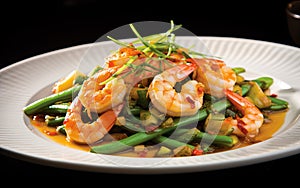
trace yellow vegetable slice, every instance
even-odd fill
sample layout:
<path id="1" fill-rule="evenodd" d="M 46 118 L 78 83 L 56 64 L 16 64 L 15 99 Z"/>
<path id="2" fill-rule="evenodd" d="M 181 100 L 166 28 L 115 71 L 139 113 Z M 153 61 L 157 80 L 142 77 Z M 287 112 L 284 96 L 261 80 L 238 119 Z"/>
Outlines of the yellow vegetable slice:
<path id="1" fill-rule="evenodd" d="M 74 70 L 71 72 L 65 77 L 61 79 L 57 82 L 54 85 L 52 91 L 54 93 L 58 93 L 65 90 L 70 88 L 74 86 L 74 82 L 77 77 L 80 76 L 85 76 L 85 74 L 77 70 Z"/>

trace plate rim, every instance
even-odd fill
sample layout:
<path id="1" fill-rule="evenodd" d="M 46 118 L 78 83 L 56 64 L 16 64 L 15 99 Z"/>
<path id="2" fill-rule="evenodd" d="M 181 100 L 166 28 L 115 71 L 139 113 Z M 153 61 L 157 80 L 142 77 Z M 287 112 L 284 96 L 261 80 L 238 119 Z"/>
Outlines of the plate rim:
<path id="1" fill-rule="evenodd" d="M 175 38 L 190 38 L 195 37 L 206 40 L 234 40 L 248 42 L 260 43 L 264 44 L 273 45 L 286 48 L 290 48 L 296 50 L 300 50 L 298 47 L 280 43 L 276 43 L 274 42 L 248 38 L 230 37 L 215 36 L 211 36 L 207 35 L 209 36 L 178 36 Z M 0 73 L 5 70 L 23 63 L 34 59 L 39 58 L 53 54 L 61 53 L 65 51 L 68 51 L 82 48 L 89 47 L 93 46 L 97 41 L 96 41 L 92 43 L 88 43 L 80 44 L 76 45 L 62 48 L 35 55 L 21 60 L 13 63 L 0 69 Z M 129 40 L 133 40 L 131 39 L 118 39 L 121 40 L 125 40 L 123 41 Z M 111 41 L 101 41 L 107 43 L 105 42 L 111 43 Z"/>
<path id="2" fill-rule="evenodd" d="M 276 151 L 259 156 L 255 157 L 258 161 L 245 157 L 238 160 L 233 161 L 225 163 L 223 162 L 223 167 L 218 167 L 219 163 L 209 164 L 210 168 L 207 166 L 203 166 L 207 168 L 201 170 L 197 164 L 194 168 L 190 167 L 191 166 L 183 167 L 171 166 L 162 168 L 162 167 L 155 168 L 151 167 L 128 167 L 100 166 L 92 166 L 92 164 L 83 163 L 73 163 L 75 162 L 60 160 L 62 161 L 56 161 L 50 158 L 30 155 L 24 153 L 20 153 L 9 148 L 1 147 L 1 153 L 10 153 L 9 156 L 13 156 L 20 159 L 44 165 L 59 167 L 62 165 L 66 168 L 79 170 L 100 172 L 117 173 L 144 173 L 148 174 L 155 173 L 168 173 L 191 172 L 195 172 L 228 168 L 231 164 L 231 167 L 240 166 L 262 162 L 267 161 L 271 159 L 276 159 L 300 153 L 300 144 L 280 151 L 276 150 Z M 55 50 L 31 57 L 17 62 L 3 68 L 1 68 L 0 73 L 5 73 L 5 72 L 28 62 L 41 58 L 56 54 L 74 50 L 88 48 L 94 45 L 96 43 L 88 43 Z M 243 38 L 229 37 L 200 36 L 195 36 L 201 39 L 208 40 L 222 40 L 260 43 L 262 44 L 273 45 L 280 47 L 287 48 L 300 51 L 300 48 L 283 44 L 266 41 L 250 39 Z M 189 36 L 177 36 L 177 38 L 192 38 Z M 299 122 L 299 115 L 295 122 L 295 124 Z M 103 42 L 111 43 L 111 41 L 105 41 Z M 181 159 L 170 159 L 173 160 L 183 160 Z M 126 40 L 132 40 L 130 39 L 123 39 Z M 4 152 L 2 152 L 3 148 Z"/>

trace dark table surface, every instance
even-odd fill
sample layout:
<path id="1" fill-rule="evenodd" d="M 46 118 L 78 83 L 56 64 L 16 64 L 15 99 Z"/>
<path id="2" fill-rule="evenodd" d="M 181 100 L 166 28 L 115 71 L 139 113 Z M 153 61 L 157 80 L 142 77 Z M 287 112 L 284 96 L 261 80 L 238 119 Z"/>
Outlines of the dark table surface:
<path id="1" fill-rule="evenodd" d="M 173 19 L 175 23 L 181 24 L 196 35 L 201 36 L 211 36 L 234 37 L 268 41 L 297 47 L 290 38 L 285 15 L 285 8 L 288 1 L 265 1 L 263 5 L 259 0 L 235 3 L 228 1 L 199 2 L 199 6 L 190 1 L 185 1 L 180 4 L 160 1 L 148 6 L 137 3 L 120 1 L 106 2 L 91 0 L 84 1 L 80 0 L 65 0 L 63 1 L 44 1 L 32 3 L 26 1 L 22 3 L 8 3 L 4 7 L 9 11 L 1 16 L 2 20 L 1 59 L 1 68 L 33 56 L 52 51 L 77 45 L 95 42 L 99 37 L 113 29 L 129 23 L 141 21 L 161 21 L 168 22 Z M 300 153 L 292 156 L 281 157 L 271 161 L 267 161 L 251 165 L 210 171 L 180 174 L 148 175 L 149 176 L 139 175 L 139 179 L 149 182 L 152 178 L 162 180 L 170 178 L 174 179 L 188 177 L 183 181 L 198 181 L 216 183 L 218 179 L 227 181 L 229 177 L 234 181 L 238 179 L 245 183 L 254 183 L 261 178 L 266 181 L 275 182 L 285 180 L 290 183 L 297 181 L 292 178 L 299 168 Z M 34 177 L 41 176 L 48 177 L 53 176 L 58 177 L 69 176 L 88 177 L 92 179 L 96 177 L 106 178 L 115 177 L 125 181 L 133 175 L 99 173 L 53 167 L 10 157 L 6 151 L 1 151 L 1 158 L 2 174 L 13 176 L 29 176 Z M 268 2 L 273 2 L 271 6 Z"/>

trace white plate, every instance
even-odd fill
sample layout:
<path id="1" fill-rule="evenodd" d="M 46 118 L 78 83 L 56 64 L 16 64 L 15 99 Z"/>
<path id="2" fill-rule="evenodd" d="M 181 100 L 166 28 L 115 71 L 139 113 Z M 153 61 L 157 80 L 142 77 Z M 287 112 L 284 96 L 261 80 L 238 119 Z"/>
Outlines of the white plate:
<path id="1" fill-rule="evenodd" d="M 281 129 L 271 138 L 263 142 L 242 148 L 224 152 L 194 157 L 160 159 L 154 158 L 137 158 L 110 156 L 90 153 L 81 151 L 63 146 L 45 138 L 28 123 L 28 119 L 23 113 L 22 108 L 32 101 L 49 93 L 49 86 L 55 81 L 80 66 L 81 70 L 88 72 L 94 67 L 95 63 L 103 62 L 103 58 L 112 50 L 117 48 L 110 42 L 103 42 L 95 44 L 88 44 L 55 51 L 24 60 L 2 69 L 0 74 L 1 96 L 0 100 L 1 112 L 0 143 L 3 150 L 16 157 L 36 163 L 63 168 L 112 173 L 138 173 L 149 174 L 189 172 L 195 172 L 241 166 L 271 160 L 296 154 L 300 152 L 300 123 L 299 119 L 300 109 L 300 49 L 295 47 L 261 41 L 234 38 L 212 37 L 199 37 L 212 54 L 223 58 L 228 65 L 245 67 L 247 72 L 259 75 L 267 75 L 276 79 L 272 89 L 290 103 L 290 109 L 287 114 L 285 122 Z M 178 37 L 178 41 L 185 46 L 190 46 L 196 42 L 195 37 Z"/>

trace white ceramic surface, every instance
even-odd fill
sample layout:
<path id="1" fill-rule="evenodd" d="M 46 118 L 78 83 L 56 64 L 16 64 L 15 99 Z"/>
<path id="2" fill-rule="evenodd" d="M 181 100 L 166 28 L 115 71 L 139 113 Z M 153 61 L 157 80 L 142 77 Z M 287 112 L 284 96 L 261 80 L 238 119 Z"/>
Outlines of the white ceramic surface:
<path id="1" fill-rule="evenodd" d="M 299 119 L 300 109 L 300 49 L 295 47 L 261 41 L 235 38 L 215 37 L 178 37 L 178 42 L 184 46 L 193 46 L 196 40 L 201 49 L 204 45 L 206 50 L 211 54 L 223 58 L 228 65 L 245 67 L 247 71 L 247 77 L 263 75 L 270 76 L 275 80 L 271 90 L 290 103 L 290 108 L 283 126 L 273 137 L 263 142 L 235 150 L 200 156 L 161 159 L 153 158 L 136 158 L 111 156 L 89 153 L 66 147 L 47 139 L 28 123 L 28 119 L 23 113 L 22 108 L 34 100 L 49 94 L 49 86 L 58 79 L 66 75 L 74 69 L 79 69 L 86 72 L 90 71 L 96 64 L 100 64 L 110 51 L 117 47 L 110 42 L 102 42 L 77 46 L 59 50 L 30 58 L 1 69 L 0 74 L 0 91 L 1 95 L 0 102 L 1 109 L 0 114 L 0 144 L 4 152 L 18 158 L 40 164 L 65 168 L 101 172 L 134 174 L 132 173 L 152 174 L 190 172 L 195 172 L 227 168 L 258 163 L 300 153 L 300 123 Z"/>

